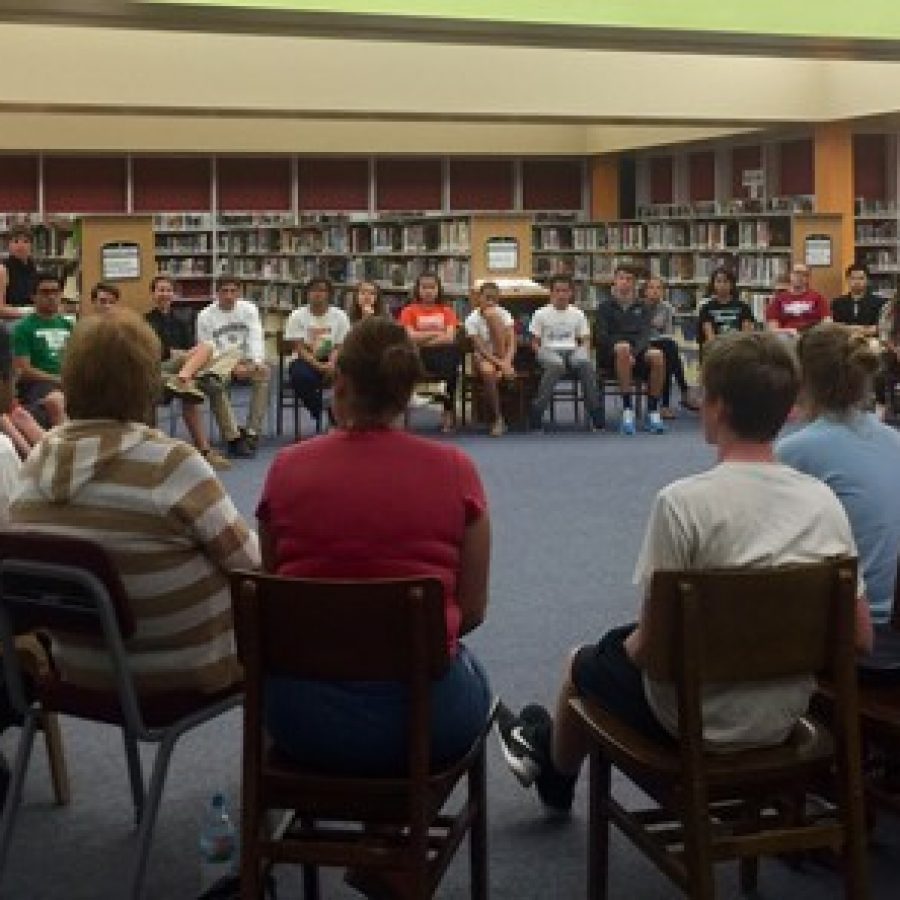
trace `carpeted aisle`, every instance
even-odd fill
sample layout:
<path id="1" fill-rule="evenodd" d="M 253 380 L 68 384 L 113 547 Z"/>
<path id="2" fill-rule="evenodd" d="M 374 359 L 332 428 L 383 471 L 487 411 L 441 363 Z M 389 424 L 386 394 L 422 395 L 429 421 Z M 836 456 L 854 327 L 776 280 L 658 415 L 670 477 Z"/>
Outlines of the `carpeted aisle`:
<path id="1" fill-rule="evenodd" d="M 516 707 L 532 699 L 551 703 L 568 648 L 634 616 L 638 598 L 630 577 L 654 491 L 670 480 L 707 468 L 713 455 L 700 438 L 695 418 L 684 418 L 666 436 L 591 434 L 568 431 L 544 435 L 508 435 L 499 441 L 471 433 L 453 439 L 476 459 L 490 497 L 494 534 L 491 604 L 487 621 L 468 641 L 488 667 L 496 691 Z M 73 804 L 67 809 L 53 809 L 44 749 L 38 743 L 0 897 L 16 900 L 121 900 L 129 858 L 132 817 L 121 740 L 116 731 L 64 721 L 64 736 L 73 786 Z M 546 824 L 535 796 L 523 791 L 506 770 L 493 740 L 489 760 L 491 879 L 493 900 L 584 897 L 585 887 L 585 784 L 581 783 L 571 823 Z M 236 805 L 239 787 L 240 713 L 235 713 L 189 736 L 176 750 L 151 857 L 148 896 L 154 900 L 188 900 L 196 895 L 199 876 L 198 820 L 212 792 L 223 788 Z M 669 883 L 617 836 L 613 839 L 609 897 L 648 900 L 679 896 Z M 843 896 L 838 876 L 819 868 L 795 872 L 779 862 L 764 862 L 761 871 L 761 897 L 823 900 Z M 894 898 L 900 869 L 900 821 L 880 819 L 870 860 L 875 900 Z M 222 478 L 242 512 L 251 518 L 267 466 L 277 446 L 270 440 L 255 461 L 240 462 Z M 439 898 L 468 898 L 466 853 L 461 854 L 438 893 Z M 739 897 L 735 867 L 726 867 L 720 875 L 720 898 Z M 284 872 L 280 879 L 282 900 L 302 896 L 296 872 Z M 326 897 L 359 897 L 333 877 L 325 879 Z M 415 416 L 423 431 L 432 428 L 434 417 L 425 409 Z M 12 753 L 16 734 L 13 730 L 2 737 L 3 752 Z"/>

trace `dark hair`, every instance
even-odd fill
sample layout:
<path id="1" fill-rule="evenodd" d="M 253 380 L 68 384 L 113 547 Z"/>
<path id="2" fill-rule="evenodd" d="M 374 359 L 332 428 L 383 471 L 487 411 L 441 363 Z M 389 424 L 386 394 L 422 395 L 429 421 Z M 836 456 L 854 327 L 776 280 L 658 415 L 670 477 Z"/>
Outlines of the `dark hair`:
<path id="1" fill-rule="evenodd" d="M 550 276 L 548 280 L 548 287 L 551 291 L 556 284 L 566 284 L 569 288 L 574 289 L 574 280 L 570 275 L 559 273 Z"/>
<path id="2" fill-rule="evenodd" d="M 636 278 L 637 276 L 635 269 L 629 265 L 619 263 L 614 267 L 613 278 L 621 272 L 631 277 Z"/>
<path id="3" fill-rule="evenodd" d="M 868 268 L 866 264 L 857 260 L 848 265 L 845 270 L 845 276 L 848 277 L 854 272 L 862 272 L 867 278 L 869 274 Z"/>
<path id="4" fill-rule="evenodd" d="M 218 281 L 217 286 L 220 288 L 228 284 L 234 285 L 236 287 L 240 288 L 240 281 L 237 276 L 230 274 L 223 274 L 218 276 Z"/>
<path id="5" fill-rule="evenodd" d="M 797 343 L 797 351 L 801 368 L 802 390 L 816 410 L 841 414 L 847 412 L 867 398 L 871 380 L 879 368 L 879 354 L 870 347 L 868 338 L 854 333 L 849 327 L 835 323 L 822 323 L 801 334 Z"/>
<path id="6" fill-rule="evenodd" d="M 434 271 L 426 270 L 419 274 L 415 280 L 412 292 L 412 302 L 417 302 L 420 300 L 419 293 L 421 282 L 425 279 L 434 280 L 437 286 L 438 291 L 437 295 L 436 302 L 443 302 L 443 286 L 440 278 Z"/>
<path id="7" fill-rule="evenodd" d="M 18 239 L 25 239 L 29 241 L 33 241 L 33 232 L 30 226 L 21 223 L 12 225 L 9 229 L 8 236 L 8 240 L 11 242 Z"/>
<path id="8" fill-rule="evenodd" d="M 348 311 L 349 318 L 351 322 L 357 322 L 363 318 L 361 310 L 358 301 L 359 290 L 361 286 L 365 284 L 369 285 L 374 289 L 375 295 L 375 300 L 373 312 L 375 316 L 383 316 L 385 312 L 384 302 L 381 289 L 377 282 L 371 280 L 363 279 L 349 292 L 351 294 Z"/>
<path id="9" fill-rule="evenodd" d="M 333 283 L 330 278 L 323 276 L 314 276 L 307 282 L 303 288 L 302 295 L 302 302 L 308 305 L 309 297 L 309 292 L 318 286 L 324 286 L 328 295 L 329 302 L 331 302 L 334 291 Z"/>
<path id="10" fill-rule="evenodd" d="M 164 273 L 160 273 L 153 277 L 150 283 L 150 288 L 151 292 L 155 291 L 158 285 L 162 282 L 168 282 L 172 287 L 174 291 L 175 287 L 175 282 L 173 277 Z"/>
<path id="11" fill-rule="evenodd" d="M 479 288 L 479 294 L 483 293 L 486 290 L 492 290 L 498 293 L 500 292 L 499 286 L 496 282 L 492 281 L 483 281 Z"/>
<path id="12" fill-rule="evenodd" d="M 90 294 L 90 298 L 92 301 L 96 301 L 100 293 L 103 292 L 110 294 L 118 300 L 120 299 L 120 290 L 118 287 L 107 282 L 99 281 L 91 289 Z"/>
<path id="13" fill-rule="evenodd" d="M 708 281 L 706 295 L 711 298 L 716 296 L 715 289 L 715 281 L 717 277 L 721 275 L 727 278 L 730 283 L 731 287 L 730 295 L 732 300 L 738 300 L 737 283 L 734 272 L 729 268 L 725 266 L 717 266 L 711 273 Z"/>
<path id="14" fill-rule="evenodd" d="M 36 274 L 34 282 L 35 292 L 39 285 L 44 282 L 51 282 L 55 283 L 58 289 L 62 291 L 63 285 L 63 281 L 58 272 L 46 269 L 42 270 L 39 270 Z"/>
<path id="15" fill-rule="evenodd" d="M 702 374 L 705 396 L 711 400 L 722 400 L 726 408 L 729 425 L 738 438 L 761 443 L 774 440 L 796 400 L 799 384 L 799 368 L 790 347 L 783 339 L 771 332 L 734 332 L 717 336 L 705 346 Z"/>
<path id="16" fill-rule="evenodd" d="M 135 312 L 125 309 L 113 316 L 93 315 L 80 319 L 67 343 L 61 371 L 62 389 L 66 396 L 68 413 L 74 419 L 110 419 L 122 422 L 148 422 L 156 400 L 159 384 L 160 343 L 153 329 Z"/>
<path id="17" fill-rule="evenodd" d="M 352 384 L 351 422 L 357 427 L 369 427 L 386 423 L 396 417 L 406 408 L 415 383 L 424 373 L 419 353 L 403 326 L 385 317 L 371 316 L 356 323 L 343 342 L 337 358 L 337 368 Z"/>

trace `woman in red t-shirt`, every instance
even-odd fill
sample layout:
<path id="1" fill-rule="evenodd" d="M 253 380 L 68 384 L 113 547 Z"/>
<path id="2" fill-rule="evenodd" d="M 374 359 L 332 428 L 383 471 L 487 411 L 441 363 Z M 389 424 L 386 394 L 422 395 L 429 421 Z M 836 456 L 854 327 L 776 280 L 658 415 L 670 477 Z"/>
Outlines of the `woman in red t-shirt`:
<path id="1" fill-rule="evenodd" d="M 486 675 L 458 638 L 481 624 L 486 611 L 491 529 L 483 488 L 473 462 L 457 448 L 412 435 L 391 425 L 405 408 L 422 367 L 418 353 L 402 327 L 390 319 L 370 315 L 353 327 L 339 350 L 334 386 L 334 409 L 339 429 L 280 451 L 269 471 L 257 512 L 264 570 L 283 576 L 323 578 L 379 578 L 436 575 L 444 585 L 447 640 L 454 660 L 447 673 L 432 685 L 432 756 L 437 766 L 460 758 L 483 727 L 491 701 Z M 385 774 L 401 771 L 406 762 L 406 699 L 401 685 L 364 682 L 326 683 L 274 678 L 267 687 L 267 728 L 281 750 L 304 765 L 352 774 Z"/>
<path id="2" fill-rule="evenodd" d="M 447 383 L 441 429 L 446 433 L 451 432 L 455 425 L 455 411 L 456 393 L 460 356 L 456 340 L 458 318 L 452 307 L 443 301 L 443 291 L 440 279 L 435 273 L 425 272 L 416 278 L 411 301 L 401 312 L 400 321 L 419 350 L 426 371 Z"/>

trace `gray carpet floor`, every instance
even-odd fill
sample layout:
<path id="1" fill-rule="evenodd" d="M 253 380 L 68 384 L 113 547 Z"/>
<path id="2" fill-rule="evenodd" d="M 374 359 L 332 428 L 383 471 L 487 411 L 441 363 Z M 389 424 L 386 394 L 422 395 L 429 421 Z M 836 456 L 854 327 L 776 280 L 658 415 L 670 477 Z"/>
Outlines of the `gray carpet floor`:
<path id="1" fill-rule="evenodd" d="M 489 494 L 494 526 L 491 601 L 487 622 L 467 641 L 488 667 L 495 690 L 516 707 L 533 700 L 551 704 L 568 648 L 636 615 L 637 595 L 630 576 L 654 491 L 672 479 L 705 469 L 714 458 L 700 437 L 696 418 L 684 418 L 666 436 L 589 434 L 562 429 L 556 434 L 510 435 L 499 441 L 474 432 L 452 438 L 475 458 Z M 37 745 L 0 896 L 12 900 L 117 900 L 124 897 L 124 881 L 133 844 L 132 816 L 121 739 L 115 730 L 64 720 L 63 728 L 74 802 L 65 810 L 53 806 L 43 747 Z M 546 823 L 533 791 L 524 791 L 507 771 L 492 740 L 489 761 L 490 872 L 492 895 L 497 900 L 528 898 L 576 898 L 584 896 L 586 865 L 585 779 L 580 783 L 572 819 L 563 825 Z M 192 733 L 176 748 L 150 861 L 148 897 L 187 900 L 199 892 L 198 832 L 200 817 L 214 790 L 225 790 L 236 807 L 239 790 L 241 714 L 236 712 Z M 624 840 L 614 834 L 611 853 L 610 897 L 649 900 L 679 896 L 678 892 Z M 761 866 L 760 896 L 770 898 L 836 898 L 843 895 L 837 875 L 822 868 L 793 869 L 768 859 Z M 870 855 L 873 899 L 897 898 L 900 873 L 900 821 L 885 815 L 879 821 Z M 270 438 L 255 461 L 241 462 L 222 479 L 243 513 L 251 519 L 268 464 L 281 443 Z M 468 897 L 466 853 L 454 863 L 437 895 L 445 900 Z M 719 897 L 739 897 L 735 866 L 721 868 Z M 301 896 L 297 872 L 285 871 L 278 876 L 282 900 Z M 326 897 L 358 897 L 334 875 L 325 878 Z M 436 413 L 427 409 L 415 413 L 414 426 L 426 433 L 436 430 Z M 0 741 L 7 755 L 12 753 L 17 733 L 12 729 Z M 617 784 L 617 792 L 628 800 L 634 795 L 625 785 Z"/>

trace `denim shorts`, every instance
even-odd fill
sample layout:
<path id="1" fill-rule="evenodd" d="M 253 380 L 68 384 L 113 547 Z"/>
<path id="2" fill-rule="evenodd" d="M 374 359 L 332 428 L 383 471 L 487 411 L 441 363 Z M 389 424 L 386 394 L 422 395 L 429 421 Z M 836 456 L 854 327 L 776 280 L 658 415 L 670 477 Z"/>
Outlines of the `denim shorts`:
<path id="1" fill-rule="evenodd" d="M 406 686 L 391 682 L 320 682 L 291 679 L 270 679 L 266 688 L 266 727 L 277 748 L 299 764 L 325 773 L 381 776 L 405 774 L 408 761 L 407 735 L 409 704 Z M 433 768 L 441 768 L 463 756 L 484 726 L 491 704 L 491 693 L 486 674 L 477 659 L 460 643 L 457 656 L 446 673 L 431 685 L 431 759 Z"/>

